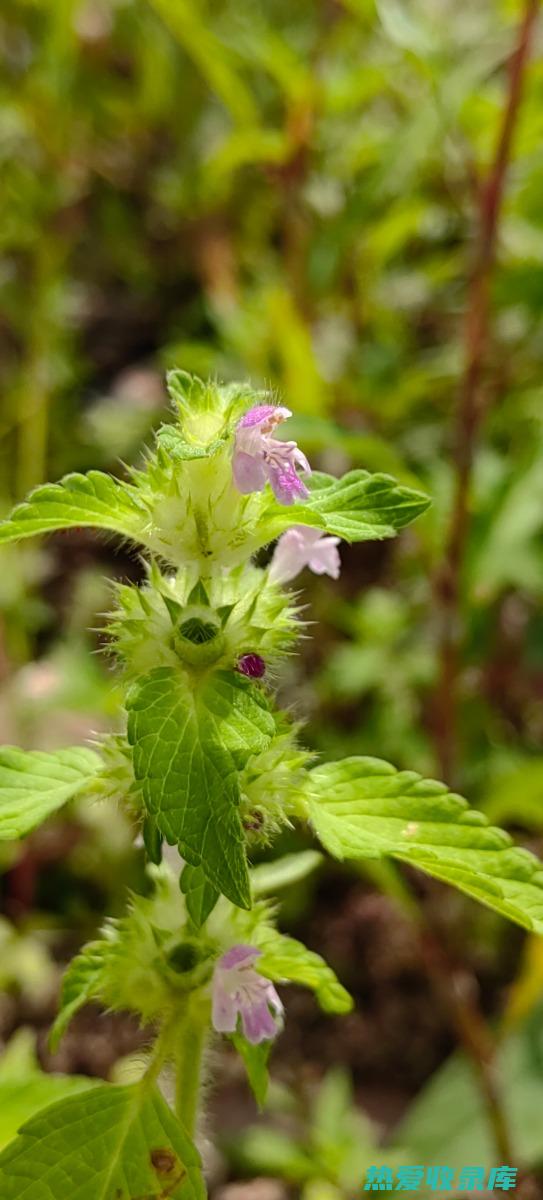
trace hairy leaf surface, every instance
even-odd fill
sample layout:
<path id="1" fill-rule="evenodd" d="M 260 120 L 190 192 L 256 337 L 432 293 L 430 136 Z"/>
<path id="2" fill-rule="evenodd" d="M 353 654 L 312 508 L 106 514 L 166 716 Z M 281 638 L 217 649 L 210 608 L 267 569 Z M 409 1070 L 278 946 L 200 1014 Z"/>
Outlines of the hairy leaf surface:
<path id="1" fill-rule="evenodd" d="M 87 475 L 72 472 L 58 483 L 39 486 L 23 502 L 16 506 L 9 518 L 0 524 L 0 544 L 54 531 L 76 527 L 95 527 L 110 531 L 149 546 L 149 514 L 140 499 L 136 488 L 121 482 L 99 471 L 89 471 Z"/>
<path id="2" fill-rule="evenodd" d="M 13 747 L 1 747 L 0 752 L 0 840 L 9 840 L 23 837 L 83 789 L 102 766 L 100 756 L 88 748 L 75 748 L 62 750 L 50 753 L 38 751 L 26 751 Z"/>
<path id="3" fill-rule="evenodd" d="M 242 827 L 239 812 L 239 773 L 252 755 L 266 749 L 275 730 L 275 722 L 259 687 L 234 672 L 219 671 L 194 690 L 182 673 L 169 668 L 159 668 L 137 682 L 128 697 L 128 738 L 133 747 L 135 776 L 141 786 L 145 805 L 168 841 L 179 846 L 180 854 L 194 867 L 201 867 L 210 885 L 241 907 L 250 907 L 250 890 Z"/>
<path id="4" fill-rule="evenodd" d="M 3 1200 L 67 1200 L 70 1196 L 82 1200 L 161 1200 L 200 1200 L 204 1195 L 197 1151 L 157 1090 L 138 1084 L 124 1087 L 105 1085 L 96 1087 L 67 1101 L 63 1100 L 45 1109 L 23 1126 L 19 1136 L 0 1154 L 0 1190 Z"/>
<path id="5" fill-rule="evenodd" d="M 398 531 L 426 510 L 430 502 L 427 496 L 413 489 L 400 485 L 389 475 L 371 474 L 363 470 L 354 470 L 339 478 L 316 472 L 306 481 L 310 489 L 310 498 L 295 506 L 295 523 L 320 528 L 349 542 L 381 539 L 395 536 Z M 293 509 L 272 502 L 262 518 L 269 541 L 293 524 Z"/>
<path id="6" fill-rule="evenodd" d="M 310 817 L 318 837 L 327 850 L 337 858 L 373 858 L 389 855 L 418 867 L 435 877 L 454 886 L 530 930 L 543 934 L 543 865 L 528 851 L 514 846 L 508 834 L 488 824 L 483 814 L 470 808 L 462 797 L 449 792 L 445 785 L 433 780 L 424 780 L 415 772 L 399 771 L 382 760 L 361 757 L 316 767 L 310 773 Z"/>

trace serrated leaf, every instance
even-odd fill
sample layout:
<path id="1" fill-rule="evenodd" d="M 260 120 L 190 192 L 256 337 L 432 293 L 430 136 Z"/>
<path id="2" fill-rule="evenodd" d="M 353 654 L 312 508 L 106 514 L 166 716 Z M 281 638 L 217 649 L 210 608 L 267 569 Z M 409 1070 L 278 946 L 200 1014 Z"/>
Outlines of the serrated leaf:
<path id="1" fill-rule="evenodd" d="M 84 748 L 71 748 L 50 753 L 37 751 L 24 751 L 15 747 L 1 747 L 0 752 L 0 840 L 10 840 L 23 837 L 66 803 L 85 787 L 102 766 L 101 759 L 94 751 Z"/>
<path id="2" fill-rule="evenodd" d="M 54 531 L 76 527 L 95 527 L 110 531 L 145 545 L 150 545 L 148 534 L 150 518 L 135 488 L 98 471 L 89 471 L 87 475 L 73 473 L 66 476 L 58 483 L 39 486 L 23 502 L 16 506 L 9 518 L 0 524 L 0 544 Z"/>
<path id="3" fill-rule="evenodd" d="M 445 785 L 433 780 L 424 780 L 415 772 L 397 771 L 390 764 L 374 758 L 349 758 L 340 762 L 318 766 L 310 772 L 310 817 L 317 836 L 328 851 L 337 858 L 373 858 L 389 855 L 418 867 L 434 877 L 452 885 L 530 930 L 543 934 L 543 865 L 526 850 L 514 846 L 507 833 L 488 824 L 483 814 L 470 808 L 462 797 L 449 792 Z"/>
<path id="4" fill-rule="evenodd" d="M 263 524 L 269 541 L 294 523 L 322 529 L 349 542 L 381 539 L 395 536 L 398 531 L 426 510 L 431 502 L 426 495 L 413 489 L 399 485 L 390 475 L 372 474 L 362 470 L 354 470 L 339 479 L 322 473 L 315 473 L 305 481 L 310 489 L 310 497 L 294 509 L 272 502 L 263 515 Z"/>
<path id="5" fill-rule="evenodd" d="M 73 1096 L 94 1086 L 94 1081 L 83 1077 L 44 1073 L 40 1068 L 35 1054 L 35 1035 L 29 1029 L 20 1029 L 11 1039 L 0 1061 L 0 1149 L 9 1144 L 16 1135 L 22 1124 L 46 1106 L 66 1097 Z"/>
<path id="6" fill-rule="evenodd" d="M 72 960 L 63 976 L 59 1006 L 59 1012 L 50 1032 L 49 1039 L 50 1049 L 55 1052 L 67 1028 L 75 1014 L 98 993 L 100 980 L 104 962 L 104 952 L 107 944 L 101 940 L 90 943 L 76 956 Z"/>
<path id="7" fill-rule="evenodd" d="M 182 1200 L 203 1200 L 204 1192 L 197 1151 L 156 1088 L 150 1089 L 144 1083 L 122 1087 L 105 1085 L 92 1088 L 88 1093 L 51 1105 L 24 1125 L 19 1135 L 0 1155 L 0 1190 L 3 1200 L 67 1200 L 68 1194 L 80 1200 Z"/>
<path id="8" fill-rule="evenodd" d="M 169 842 L 178 845 L 181 855 L 194 867 L 201 867 L 209 883 L 238 906 L 250 908 L 250 891 L 239 805 L 240 799 L 239 774 L 251 756 L 266 749 L 275 731 L 275 723 L 262 692 L 252 682 L 233 672 L 218 671 L 193 690 L 183 673 L 167 668 L 159 668 L 137 682 L 128 697 L 128 736 L 133 749 L 134 770 L 146 807 Z"/>
<path id="9" fill-rule="evenodd" d="M 268 1062 L 272 1044 L 269 1039 L 256 1045 L 249 1043 L 241 1033 L 234 1033 L 230 1039 L 243 1060 L 245 1065 L 248 1080 L 259 1109 L 263 1108 L 266 1100 L 269 1083 Z"/>
<path id="10" fill-rule="evenodd" d="M 314 991 L 318 1002 L 323 1011 L 330 1013 L 344 1013 L 350 1011 L 353 1006 L 352 998 L 338 980 L 332 968 L 317 954 L 295 939 L 284 935 L 274 929 L 262 926 L 256 933 L 255 943 L 262 952 L 261 956 L 258 960 L 258 971 L 276 982 L 287 981 L 305 986 Z"/>
<path id="11" fill-rule="evenodd" d="M 180 887 L 185 899 L 188 914 L 194 924 L 198 929 L 202 926 L 215 906 L 220 894 L 208 881 L 201 867 L 196 867 L 186 864 L 183 869 L 180 879 Z"/>

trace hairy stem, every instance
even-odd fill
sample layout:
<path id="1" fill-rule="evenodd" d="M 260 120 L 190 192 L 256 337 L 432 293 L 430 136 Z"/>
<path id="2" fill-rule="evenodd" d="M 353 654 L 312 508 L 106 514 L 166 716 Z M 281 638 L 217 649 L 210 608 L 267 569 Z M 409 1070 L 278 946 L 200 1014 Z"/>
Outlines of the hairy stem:
<path id="1" fill-rule="evenodd" d="M 175 1047 L 175 1068 L 176 1072 L 175 1105 L 176 1114 L 180 1122 L 192 1138 L 195 1134 L 198 1118 L 202 1084 L 203 1059 L 209 1027 L 208 1004 L 196 994 L 188 996 L 186 1009 L 182 1020 L 177 1028 Z"/>
<path id="2" fill-rule="evenodd" d="M 461 605 L 461 583 L 462 567 L 469 530 L 469 504 L 474 459 L 478 436 L 487 406 L 487 396 L 484 385 L 484 372 L 487 360 L 490 328 L 490 288 L 495 262 L 498 227 L 515 127 L 521 101 L 523 81 L 540 0 L 526 0 L 523 17 L 519 27 L 516 46 L 509 63 L 509 85 L 493 162 L 479 190 L 475 255 L 471 274 L 464 334 L 464 368 L 455 424 L 454 445 L 456 476 L 452 512 L 443 562 L 436 578 L 436 591 L 441 617 L 440 646 L 440 673 L 435 704 L 435 733 L 441 773 L 446 782 L 453 785 L 458 765 L 458 707 L 457 698 L 463 628 Z"/>

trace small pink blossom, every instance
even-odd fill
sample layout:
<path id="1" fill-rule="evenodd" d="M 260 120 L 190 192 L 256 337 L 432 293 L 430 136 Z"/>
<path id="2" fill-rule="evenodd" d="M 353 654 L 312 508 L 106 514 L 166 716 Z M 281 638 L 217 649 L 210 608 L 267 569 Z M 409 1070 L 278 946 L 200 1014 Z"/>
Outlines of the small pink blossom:
<path id="1" fill-rule="evenodd" d="M 246 945 L 236 945 L 224 954 L 216 963 L 212 986 L 212 1017 L 214 1028 L 220 1033 L 232 1033 L 236 1031 L 239 1017 L 244 1037 L 253 1044 L 275 1037 L 280 1028 L 280 1019 L 284 1008 L 273 984 L 254 969 L 254 964 L 261 952 L 256 948 Z"/>
<path id="2" fill-rule="evenodd" d="M 275 549 L 269 570 L 269 577 L 272 582 L 283 584 L 292 579 L 307 565 L 313 573 L 320 575 L 326 574 L 335 579 L 339 577 L 341 565 L 339 553 L 337 547 L 340 541 L 338 537 L 326 536 L 319 530 L 303 526 L 294 526 L 281 536 Z"/>
<path id="3" fill-rule="evenodd" d="M 248 411 L 241 419 L 237 427 L 233 460 L 233 473 L 235 485 L 242 494 L 261 491 L 269 481 L 278 502 L 289 506 L 298 498 L 305 498 L 310 494 L 298 474 L 299 470 L 310 473 L 310 466 L 307 459 L 294 441 L 280 441 L 272 436 L 276 426 L 293 414 L 286 407 L 267 405 L 257 405 Z"/>

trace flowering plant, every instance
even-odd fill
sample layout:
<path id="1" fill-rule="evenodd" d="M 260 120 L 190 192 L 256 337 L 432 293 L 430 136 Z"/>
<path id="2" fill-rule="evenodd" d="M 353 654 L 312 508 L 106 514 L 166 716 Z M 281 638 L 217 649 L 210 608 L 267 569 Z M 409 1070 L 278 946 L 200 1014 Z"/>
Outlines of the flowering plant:
<path id="1" fill-rule="evenodd" d="M 243 1059 L 258 1102 L 265 1098 L 268 1054 L 286 1016 L 276 985 L 292 981 L 309 987 L 325 1012 L 343 1013 L 351 1007 L 350 997 L 323 958 L 275 929 L 273 891 L 316 867 L 321 854 L 312 849 L 267 866 L 251 867 L 251 856 L 287 825 L 304 824 L 324 849 L 337 859 L 391 856 L 454 885 L 529 929 L 543 932 L 543 873 L 540 863 L 443 785 L 369 757 L 315 764 L 299 742 L 299 727 L 275 702 L 271 680 L 304 626 L 297 593 L 287 586 L 306 568 L 338 578 L 341 542 L 390 538 L 427 508 L 427 497 L 389 478 L 355 469 L 340 480 L 314 471 L 295 442 L 279 440 L 278 428 L 291 413 L 245 386 L 216 387 L 175 370 L 168 378 L 176 419 L 159 430 L 156 447 L 125 483 L 94 471 L 36 489 L 0 528 L 1 542 L 74 526 L 96 526 L 144 548 L 147 576 L 142 586 L 118 585 L 108 631 L 124 689 L 125 729 L 92 746 L 47 753 L 6 748 L 0 754 L 0 837 L 22 837 L 79 792 L 114 800 L 129 809 L 148 856 L 150 891 L 131 898 L 128 910 L 72 961 L 65 975 L 52 1043 L 57 1045 L 74 1013 L 91 998 L 112 1009 L 130 1009 L 156 1032 L 143 1076 L 136 1084 L 94 1086 L 38 1112 L 0 1156 L 1 1195 L 9 1200 L 31 1193 L 34 1200 L 65 1200 L 67 1179 L 77 1200 L 200 1197 L 204 1191 L 196 1139 L 209 1043 L 216 1036 L 230 1037 Z M 254 565 L 253 554 L 275 542 L 268 565 Z M 173 1079 L 173 1110 L 158 1085 Z"/>

